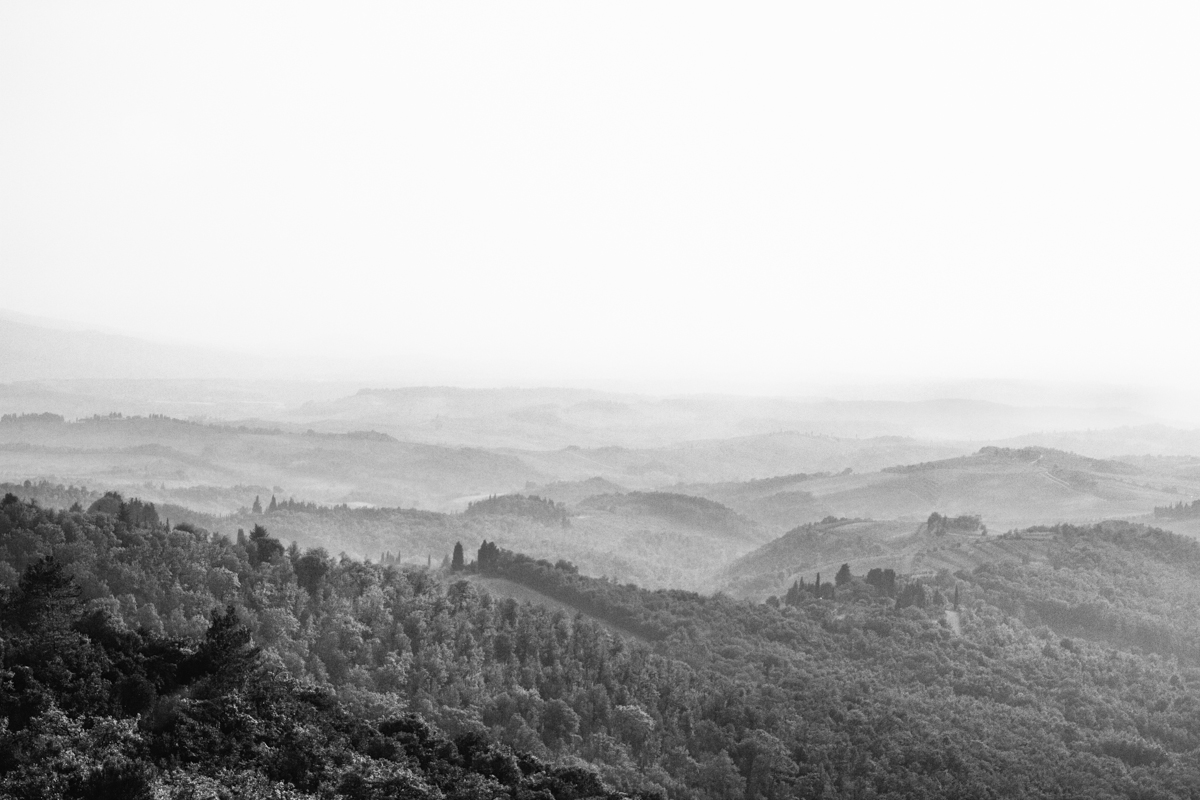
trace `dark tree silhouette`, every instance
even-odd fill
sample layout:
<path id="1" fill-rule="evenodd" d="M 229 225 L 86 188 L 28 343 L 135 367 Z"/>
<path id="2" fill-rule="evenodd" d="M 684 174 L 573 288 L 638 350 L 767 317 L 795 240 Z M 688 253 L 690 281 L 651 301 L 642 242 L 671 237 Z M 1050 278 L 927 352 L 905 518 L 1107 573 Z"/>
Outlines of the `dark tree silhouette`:
<path id="1" fill-rule="evenodd" d="M 30 635 L 45 635 L 48 631 L 63 628 L 70 624 L 78 607 L 81 591 L 59 563 L 50 555 L 30 565 L 23 574 L 15 591 L 0 613 L 0 621 L 6 626 L 14 627 Z"/>
<path id="2" fill-rule="evenodd" d="M 283 555 L 285 551 L 283 544 L 278 540 L 269 536 L 267 529 L 257 523 L 252 530 L 247 545 L 251 564 L 256 567 L 262 563 L 270 562 L 275 558 Z"/>
<path id="3" fill-rule="evenodd" d="M 321 547 L 308 550 L 295 561 L 294 569 L 299 585 L 313 595 L 317 593 L 321 582 L 331 568 L 328 553 Z"/>

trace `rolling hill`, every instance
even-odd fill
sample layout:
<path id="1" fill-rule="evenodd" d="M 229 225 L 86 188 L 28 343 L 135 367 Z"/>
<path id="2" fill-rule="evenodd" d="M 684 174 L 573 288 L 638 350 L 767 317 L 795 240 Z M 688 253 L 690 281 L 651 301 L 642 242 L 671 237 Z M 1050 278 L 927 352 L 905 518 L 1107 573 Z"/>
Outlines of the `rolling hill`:
<path id="1" fill-rule="evenodd" d="M 557 481 L 542 485 L 530 484 L 525 487 L 526 493 L 549 498 L 562 503 L 575 504 L 587 498 L 604 494 L 617 494 L 627 492 L 627 488 L 600 477 L 593 477 L 588 479 L 573 481 Z"/>
<path id="2" fill-rule="evenodd" d="M 500 450 L 518 457 L 536 469 L 568 481 L 599 477 L 635 489 L 657 489 L 678 483 L 739 481 L 799 472 L 842 471 L 848 468 L 857 471 L 870 471 L 894 464 L 965 455 L 975 448 L 968 444 L 919 441 L 900 437 L 857 439 L 787 432 L 722 439 L 693 441 L 659 448 L 636 449 L 614 446 L 593 448 L 571 447 L 550 451 Z"/>
<path id="3" fill-rule="evenodd" d="M 722 567 L 760 544 L 766 537 L 750 522 L 709 501 L 677 495 L 665 505 L 649 500 L 611 498 L 607 509 L 592 508 L 576 512 L 538 498 L 510 494 L 476 502 L 463 512 L 447 513 L 410 508 L 333 506 L 286 500 L 275 510 L 256 513 L 244 507 L 232 514 L 198 511 L 194 509 L 228 499 L 219 487 L 191 487 L 171 494 L 186 495 L 187 505 L 156 500 L 161 490 L 144 489 L 126 496 L 156 503 L 159 517 L 175 525 L 184 524 L 233 539 L 259 525 L 281 541 L 364 559 L 403 563 L 411 566 L 440 565 L 458 542 L 473 553 L 485 539 L 550 562 L 567 561 L 584 574 L 654 589 L 686 588 L 705 592 L 713 587 L 712 578 Z M 48 508 L 88 507 L 103 495 L 99 488 L 30 481 L 0 484 L 1 490 Z M 226 490 L 267 500 L 269 489 L 245 485 Z"/>
<path id="4" fill-rule="evenodd" d="M 1083 524 L 1112 518 L 1146 522 L 1186 535 L 1200 535 L 1200 523 L 1190 519 L 1154 519 L 1152 510 L 1200 494 L 1200 487 L 1191 460 L 1144 459 L 1137 463 L 1091 458 L 1044 447 L 1006 448 L 988 446 L 969 456 L 891 467 L 871 474 L 791 475 L 765 481 L 680 487 L 681 491 L 722 499 L 739 512 L 760 521 L 779 521 L 782 506 L 800 522 L 787 533 L 735 562 L 723 574 L 724 585 L 732 593 L 759 597 L 780 591 L 803 574 L 811 580 L 818 571 L 829 575 L 845 562 L 858 574 L 878 566 L 917 575 L 972 568 L 983 562 L 1019 557 L 1036 558 L 1036 533 L 1000 535 L 1018 529 L 1066 523 Z M 939 513 L 952 517 L 974 515 L 980 524 L 968 529 L 930 529 L 928 518 Z"/>
<path id="5" fill-rule="evenodd" d="M 293 419 L 321 430 L 337 431 L 365 427 L 386 431 L 400 438 L 441 444 L 470 444 L 475 446 L 556 449 L 573 445 L 586 448 L 617 446 L 633 449 L 654 449 L 687 442 L 755 436 L 790 431 L 849 439 L 893 436 L 942 440 L 991 440 L 1042 431 L 1113 427 L 1151 422 L 1147 416 L 1121 408 L 1018 406 L 975 399 L 948 399 L 901 401 L 838 400 L 823 398 L 751 397 L 727 395 L 654 396 L 580 389 L 546 388 L 469 389 L 446 387 L 367 388 L 345 397 L 312 402 L 294 410 Z"/>
<path id="6" fill-rule="evenodd" d="M 111 416 L 67 422 L 59 418 L 19 418 L 0 421 L 0 475 L 13 478 L 52 477 L 57 481 L 133 490 L 154 501 L 187 504 L 186 491 L 199 486 L 227 487 L 239 485 L 270 486 L 273 491 L 323 503 L 359 503 L 447 508 L 460 502 L 460 498 L 518 489 L 531 481 L 545 481 L 545 476 L 513 456 L 483 450 L 398 442 L 386 435 L 366 431 L 343 434 L 298 433 L 269 428 L 201 424 L 168 418 Z M 254 501 L 249 495 L 233 505 L 209 510 L 231 512 Z"/>
<path id="7" fill-rule="evenodd" d="M 824 521 L 801 526 L 766 544 L 732 563 L 720 576 L 719 583 L 723 590 L 735 596 L 753 597 L 760 600 L 772 594 L 779 595 L 798 578 L 805 577 L 811 582 L 819 572 L 829 581 L 842 563 L 849 563 L 856 574 L 864 573 L 872 568 L 897 568 L 902 550 L 894 542 L 912 531 L 916 523 L 912 520 L 877 521 L 869 520 L 829 518 Z"/>
<path id="8" fill-rule="evenodd" d="M 1004 529 L 1045 523 L 1094 521 L 1111 518 L 1139 518 L 1159 506 L 1200 495 L 1200 473 L 1193 463 L 1162 459 L 1143 459 L 1135 462 L 1095 459 L 1048 448 L 1032 447 L 1016 449 L 987 446 L 970 455 L 883 468 L 879 471 L 781 475 L 767 480 L 677 485 L 671 490 L 714 499 L 767 526 L 785 530 L 830 516 L 873 519 L 922 518 L 935 511 L 981 514 L 990 527 Z"/>

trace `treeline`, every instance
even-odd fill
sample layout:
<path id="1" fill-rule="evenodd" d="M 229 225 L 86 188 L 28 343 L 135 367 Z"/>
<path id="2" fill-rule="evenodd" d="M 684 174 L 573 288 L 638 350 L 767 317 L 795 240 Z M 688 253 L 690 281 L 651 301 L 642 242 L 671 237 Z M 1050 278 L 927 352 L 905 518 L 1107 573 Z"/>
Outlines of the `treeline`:
<path id="1" fill-rule="evenodd" d="M 283 512 L 291 512 L 334 516 L 347 513 L 354 509 L 346 503 L 336 504 L 319 504 L 309 501 L 298 501 L 291 497 L 279 502 L 273 493 L 266 508 L 262 506 L 260 497 L 256 496 L 250 508 L 242 510 L 243 514 L 247 512 L 257 514 Z"/>
<path id="2" fill-rule="evenodd" d="M 547 524 L 556 524 L 568 528 L 570 524 L 570 515 L 565 505 L 534 495 L 508 494 L 506 495 L 492 495 L 485 499 L 469 502 L 463 514 L 469 516 L 510 515 L 538 521 Z"/>
<path id="3" fill-rule="evenodd" d="M 235 425 L 187 420 L 173 417 L 163 414 L 152 413 L 147 415 L 126 415 L 120 412 L 112 412 L 108 414 L 95 414 L 90 417 L 81 418 L 72 424 L 106 424 L 110 423 L 135 424 L 142 422 L 164 422 L 172 425 L 217 432 L 228 432 L 273 435 L 285 435 L 281 429 L 258 426 Z"/>
<path id="4" fill-rule="evenodd" d="M 498 548 L 496 544 L 485 541 L 479 547 L 476 561 L 469 565 L 470 570 L 485 576 L 502 577 L 522 584 L 569 605 L 591 616 L 628 631 L 638 637 L 654 641 L 661 641 L 680 628 L 682 620 L 670 613 L 670 603 L 653 603 L 655 597 L 701 600 L 700 596 L 693 593 L 662 590 L 653 593 L 632 591 L 635 587 L 580 576 L 574 565 L 562 559 L 555 564 Z"/>
<path id="5" fill-rule="evenodd" d="M 797 473 L 761 478 L 751 478 L 745 484 L 753 489 L 764 490 L 778 489 L 799 482 L 821 478 L 829 477 L 834 473 L 828 472 L 818 472 L 814 473 Z"/>
<path id="6" fill-rule="evenodd" d="M 1200 668 L 1178 657 L 1153 655 L 1050 627 L 1036 616 L 1039 602 L 1106 600 L 1113 615 L 1160 621 L 1183 643 L 1200 641 L 1200 546 L 1137 526 L 1064 529 L 1055 534 L 1053 565 L 1020 564 L 921 580 L 926 602 L 897 608 L 896 598 L 915 582 L 896 574 L 889 597 L 887 574 L 848 577 L 833 599 L 806 595 L 778 607 L 680 592 L 651 592 L 576 575 L 569 564 L 529 560 L 489 542 L 448 572 L 382 566 L 284 545 L 263 528 L 235 540 L 192 526 L 138 527 L 118 514 L 52 511 L 12 498 L 0 503 L 0 572 L 5 620 L 51 605 L 42 599 L 70 595 L 64 623 L 3 627 L 0 698 L 21 698 L 0 708 L 0 788 L 14 796 L 135 796 L 145 785 L 158 796 L 335 797 L 586 797 L 614 789 L 671 799 L 824 797 L 1043 798 L 1071 796 L 1194 797 L 1200 784 Z M 528 583 L 589 614 L 569 614 L 491 597 L 476 586 L 473 571 Z M 933 593 L 960 590 L 959 633 Z M 71 584 L 29 578 L 47 570 L 48 556 Z M 595 619 L 621 620 L 630 637 L 613 637 Z"/>
<path id="7" fill-rule="evenodd" d="M 105 514 L 115 518 L 128 527 L 154 530 L 163 524 L 153 503 L 144 503 L 138 498 L 132 498 L 127 501 L 117 492 L 108 492 L 88 507 L 87 512 L 91 514 Z M 71 511 L 83 510 L 76 504 L 71 507 Z"/>
<path id="8" fill-rule="evenodd" d="M 69 508 L 77 504 L 84 508 L 101 497 L 101 493 L 89 489 L 85 486 L 66 485 L 45 479 L 34 481 L 26 480 L 21 483 L 0 482 L 0 495 L 11 494 L 28 502 L 35 502 L 43 506 L 62 508 Z"/>
<path id="9" fill-rule="evenodd" d="M 65 418 L 61 415 L 48 412 L 42 413 L 11 413 L 0 415 L 0 424 L 33 424 L 37 425 L 50 424 L 61 424 L 65 423 Z"/>
<path id="10" fill-rule="evenodd" d="M 815 581 L 809 585 L 803 577 L 795 581 L 782 598 L 772 596 L 767 599 L 767 604 L 778 608 L 781 603 L 791 606 L 801 606 L 807 598 L 831 600 L 839 599 L 856 603 L 878 602 L 882 599 L 894 599 L 894 609 L 898 611 L 910 607 L 923 608 L 927 606 L 944 607 L 947 601 L 936 587 L 930 596 L 922 582 L 913 580 L 900 582 L 894 569 L 873 568 L 862 578 L 854 577 L 848 564 L 843 564 L 836 574 L 833 582 L 822 582 L 820 572 L 816 573 Z M 958 610 L 958 591 L 956 586 L 954 594 L 953 607 Z"/>
<path id="11" fill-rule="evenodd" d="M 1189 503 L 1185 503 L 1181 501 L 1171 505 L 1160 507 L 1156 506 L 1153 511 L 1155 518 L 1176 519 L 1188 519 L 1200 517 L 1200 500 L 1196 500 Z"/>
<path id="12" fill-rule="evenodd" d="M 994 446 L 984 446 L 973 455 L 928 462 L 886 467 L 880 472 L 908 474 L 965 465 L 976 462 L 981 458 L 986 458 L 1023 463 L 1034 463 L 1044 460 L 1056 463 L 1061 469 L 1067 463 L 1095 472 L 1111 474 L 1133 474 L 1139 471 L 1137 467 L 1122 462 L 1103 459 L 1096 459 L 1057 449 L 1037 446 L 1031 446 L 1020 448 L 1010 448 Z"/>
<path id="13" fill-rule="evenodd" d="M 982 523 L 982 517 L 978 515 L 965 514 L 952 517 L 933 511 L 926 521 L 926 531 L 934 535 L 944 535 L 948 533 L 972 533 L 982 529 L 986 534 L 986 528 Z"/>

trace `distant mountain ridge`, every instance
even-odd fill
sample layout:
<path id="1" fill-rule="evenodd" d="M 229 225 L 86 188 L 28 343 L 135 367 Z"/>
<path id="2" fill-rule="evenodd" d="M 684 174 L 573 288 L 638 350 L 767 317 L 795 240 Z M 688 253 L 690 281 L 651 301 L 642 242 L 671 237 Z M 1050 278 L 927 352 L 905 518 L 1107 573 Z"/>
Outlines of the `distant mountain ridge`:
<path id="1" fill-rule="evenodd" d="M 173 379 L 196 378 L 219 379 L 280 376 L 278 367 L 269 360 L 243 354 L 195 346 L 160 344 L 133 337 L 87 330 L 64 330 L 21 322 L 0 316 L 0 382 L 84 379 Z"/>

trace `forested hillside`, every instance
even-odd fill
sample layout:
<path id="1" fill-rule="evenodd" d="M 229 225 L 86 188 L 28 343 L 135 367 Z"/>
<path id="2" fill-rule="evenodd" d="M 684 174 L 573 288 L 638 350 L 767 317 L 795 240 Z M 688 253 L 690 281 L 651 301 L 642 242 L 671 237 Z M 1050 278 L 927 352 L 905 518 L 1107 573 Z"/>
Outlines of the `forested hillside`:
<path id="1" fill-rule="evenodd" d="M 914 522 L 910 520 L 879 522 L 881 521 L 827 517 L 820 522 L 800 526 L 740 558 L 724 569 L 720 577 L 720 587 L 736 596 L 755 597 L 761 600 L 771 594 L 778 594 L 805 573 L 810 579 L 823 570 L 831 577 L 830 570 L 847 561 L 863 572 L 874 566 L 900 566 L 903 556 L 894 541 L 913 530 Z"/>
<path id="2" fill-rule="evenodd" d="M 674 591 L 651 592 L 578 575 L 571 564 L 530 560 L 489 543 L 449 571 L 400 569 L 289 547 L 259 527 L 239 542 L 185 526 L 169 530 L 126 502 L 105 513 L 48 511 L 9 497 L 0 509 L 3 610 L 1 787 L 18 796 L 131 796 L 138 787 L 169 797 L 193 797 L 223 785 L 236 796 L 489 796 L 588 796 L 611 789 L 677 798 L 834 796 L 1011 797 L 1195 797 L 1200 789 L 1200 546 L 1176 536 L 1128 524 L 1043 530 L 1047 561 L 1003 564 L 916 581 L 901 574 L 888 581 L 847 571 L 821 592 L 797 591 L 763 605 Z M 492 598 L 458 575 L 473 572 L 519 581 L 585 612 L 574 616 Z M 598 621 L 616 622 L 638 637 L 614 637 Z"/>
<path id="3" fill-rule="evenodd" d="M 470 502 L 463 513 L 444 513 L 407 508 L 332 506 L 270 495 L 265 487 L 235 486 L 247 507 L 232 515 L 209 514 L 174 504 L 157 504 L 164 521 L 185 522 L 230 536 L 259 524 L 268 525 L 277 536 L 307 546 L 378 559 L 389 552 L 393 559 L 412 564 L 440 563 L 458 540 L 473 547 L 486 538 L 500 536 L 513 548 L 540 558 L 571 560 L 588 574 L 651 587 L 707 588 L 717 570 L 750 550 L 762 538 L 748 538 L 754 527 L 728 510 L 701 499 L 681 497 L 666 505 L 642 502 L 636 492 L 628 501 L 611 498 L 606 511 L 592 507 L 577 516 L 561 503 L 524 495 L 497 495 Z M 77 503 L 84 509 L 104 494 L 98 490 L 42 480 L 0 484 L 0 490 L 45 506 L 66 509 Z"/>
<path id="4" fill-rule="evenodd" d="M 636 501 L 615 502 L 605 509 L 590 507 L 575 515 L 560 503 L 522 495 L 500 495 L 474 501 L 461 513 L 446 513 L 397 508 L 353 508 L 343 505 L 332 507 L 288 500 L 255 514 L 251 509 L 229 516 L 200 515 L 179 506 L 164 506 L 161 513 L 175 522 L 185 521 L 229 535 L 261 523 L 286 540 L 295 540 L 305 547 L 322 547 L 328 551 L 378 559 L 385 553 L 411 564 L 440 563 L 458 540 L 473 548 L 487 538 L 501 537 L 509 546 L 539 558 L 572 560 L 586 573 L 655 588 L 671 586 L 693 588 L 709 585 L 715 572 L 762 540 L 746 536 L 751 527 L 727 509 L 718 508 L 715 517 L 707 513 L 715 504 L 693 498 L 681 498 L 702 508 L 701 513 L 651 514 Z"/>

